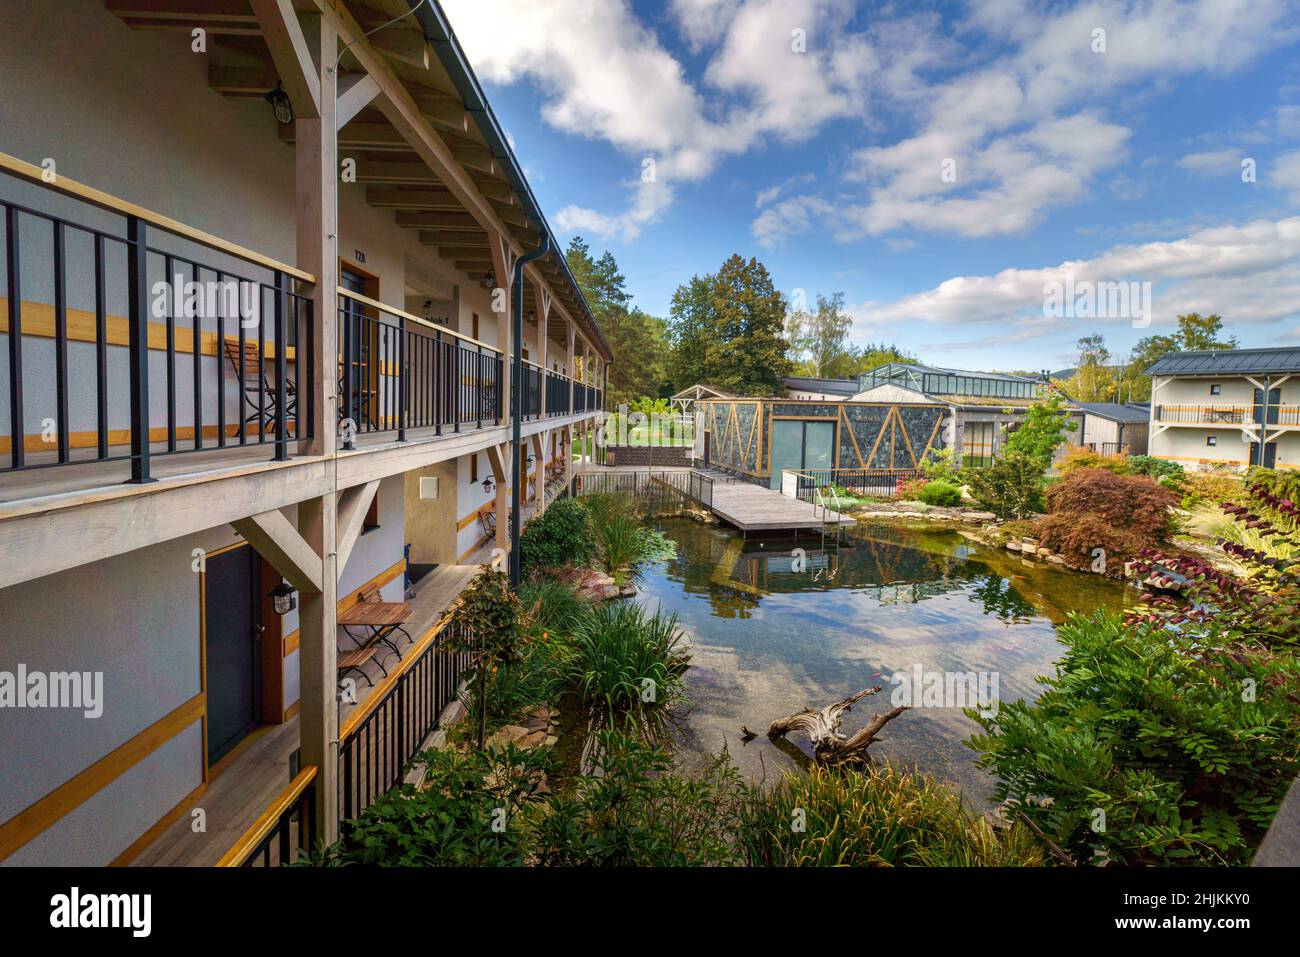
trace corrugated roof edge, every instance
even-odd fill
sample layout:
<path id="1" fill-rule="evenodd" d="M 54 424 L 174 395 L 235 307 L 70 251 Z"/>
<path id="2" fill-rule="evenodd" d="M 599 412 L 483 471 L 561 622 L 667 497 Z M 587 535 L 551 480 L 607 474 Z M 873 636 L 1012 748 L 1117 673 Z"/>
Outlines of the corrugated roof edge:
<path id="1" fill-rule="evenodd" d="M 467 108 L 495 157 L 505 161 L 507 176 L 516 192 L 524 198 L 530 209 L 526 211 L 542 224 L 547 234 L 554 235 L 493 112 L 485 94 L 438 1 L 430 0 L 427 4 L 421 4 L 415 14 L 440 61 L 465 102 Z M 563 253 L 556 248 L 558 258 L 577 298 L 583 304 L 591 329 L 603 350 L 604 357 L 608 362 L 614 359 L 608 343 L 565 260 Z"/>
<path id="2" fill-rule="evenodd" d="M 1191 375 L 1207 372 L 1228 372 L 1242 374 L 1258 371 L 1300 371 L 1300 348 L 1292 347 L 1190 351 L 1173 353 L 1161 357 L 1144 370 L 1145 374 L 1181 373 Z M 1258 356 L 1281 356 L 1289 353 L 1295 355 L 1294 370 L 1289 370 L 1284 366 L 1252 367 L 1249 363 L 1231 368 L 1222 368 L 1223 361 L 1231 361 L 1234 357 L 1239 363 L 1243 357 Z M 1180 368 L 1196 358 L 1204 358 L 1208 360 L 1204 366 L 1197 368 Z"/>

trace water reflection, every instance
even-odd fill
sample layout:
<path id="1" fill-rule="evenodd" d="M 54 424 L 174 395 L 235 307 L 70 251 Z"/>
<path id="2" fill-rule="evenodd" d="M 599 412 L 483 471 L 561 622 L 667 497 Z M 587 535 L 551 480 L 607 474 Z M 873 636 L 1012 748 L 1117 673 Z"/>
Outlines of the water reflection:
<path id="1" fill-rule="evenodd" d="M 839 543 L 819 539 L 746 541 L 727 530 L 684 522 L 665 525 L 680 548 L 676 559 L 643 570 L 640 600 L 677 613 L 693 642 L 693 662 L 686 676 L 693 704 L 678 734 L 682 764 L 698 764 L 725 744 L 743 770 L 756 777 L 792 766 L 792 759 L 761 736 L 746 746 L 740 739 L 741 724 L 761 730 L 773 719 L 807 706 L 818 707 L 874 684 L 886 685 L 880 697 L 866 699 L 844 721 L 849 734 L 876 711 L 888 708 L 889 674 L 902 670 L 998 672 L 1003 700 L 1036 695 L 1035 676 L 1049 672 L 1059 650 L 1053 627 L 1071 610 L 1120 609 L 1130 594 L 1118 583 L 1074 573 L 981 546 L 948 529 L 864 526 Z M 961 787 L 975 804 L 983 804 L 989 785 L 960 741 L 977 727 L 956 707 L 914 709 L 893 722 L 872 753 L 917 767 Z"/>

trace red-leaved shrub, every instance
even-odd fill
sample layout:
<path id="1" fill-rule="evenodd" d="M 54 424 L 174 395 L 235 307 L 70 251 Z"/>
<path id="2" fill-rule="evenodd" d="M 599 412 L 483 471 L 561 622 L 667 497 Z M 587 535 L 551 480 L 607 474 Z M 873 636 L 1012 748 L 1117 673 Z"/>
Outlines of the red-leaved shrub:
<path id="1" fill-rule="evenodd" d="M 1170 508 L 1178 504 L 1178 495 L 1148 477 L 1116 474 L 1101 468 L 1081 468 L 1071 472 L 1047 490 L 1046 501 L 1049 514 L 1037 524 L 1035 531 L 1039 541 L 1078 567 L 1098 567 L 1098 559 L 1104 559 L 1105 573 L 1118 578 L 1125 562 L 1137 557 L 1142 549 L 1165 543 L 1170 531 Z"/>

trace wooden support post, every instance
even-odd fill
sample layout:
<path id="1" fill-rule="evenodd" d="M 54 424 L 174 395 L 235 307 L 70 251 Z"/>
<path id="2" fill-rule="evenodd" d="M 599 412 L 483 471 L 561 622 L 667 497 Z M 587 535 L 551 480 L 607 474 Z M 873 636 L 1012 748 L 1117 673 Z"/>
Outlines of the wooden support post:
<path id="1" fill-rule="evenodd" d="M 503 554 L 508 554 L 510 546 L 508 530 L 509 496 L 512 469 L 509 464 L 511 458 L 508 443 L 498 446 L 492 446 L 487 449 L 488 460 L 493 473 L 496 487 L 495 506 L 497 519 L 495 532 L 496 544 Z"/>
<path id="2" fill-rule="evenodd" d="M 298 21 L 312 62 L 319 99 L 319 116 L 298 116 L 295 125 L 298 266 L 318 277 L 311 294 L 313 306 L 313 356 L 316 380 L 312 385 L 316 420 L 312 438 L 304 442 L 303 452 L 331 457 L 337 449 L 338 308 L 337 221 L 336 217 L 339 164 L 336 142 L 336 85 L 333 67 L 339 50 L 335 26 L 319 15 L 305 15 Z M 298 527 L 303 539 L 320 560 L 320 592 L 302 595 L 300 605 L 300 727 L 300 764 L 316 766 L 316 815 L 319 839 L 332 844 L 338 837 L 337 531 L 337 495 L 330 493 L 298 504 Z M 299 395 L 300 409 L 307 396 Z"/>
<path id="3" fill-rule="evenodd" d="M 509 424 L 512 411 L 512 358 L 517 344 L 513 342 L 511 299 L 513 294 L 512 281 L 516 257 L 507 239 L 503 235 L 489 236 L 497 287 L 489 292 L 496 322 L 497 337 L 496 346 L 503 354 L 502 379 L 500 388 L 501 400 L 499 424 Z M 502 309 L 496 311 L 498 304 Z"/>
<path id="4" fill-rule="evenodd" d="M 536 462 L 535 489 L 535 504 L 534 517 L 540 516 L 545 508 L 545 480 L 546 476 L 545 461 L 545 441 L 549 440 L 550 430 L 536 433 L 532 437 L 533 449 Z"/>

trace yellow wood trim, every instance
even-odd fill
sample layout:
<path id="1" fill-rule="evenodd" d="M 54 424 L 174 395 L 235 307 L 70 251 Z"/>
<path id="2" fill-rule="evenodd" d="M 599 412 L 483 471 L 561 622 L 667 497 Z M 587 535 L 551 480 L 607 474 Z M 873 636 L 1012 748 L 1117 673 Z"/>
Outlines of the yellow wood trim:
<path id="1" fill-rule="evenodd" d="M 862 458 L 860 450 L 855 440 L 854 444 L 858 451 L 861 468 L 868 468 L 867 464 L 868 460 L 874 460 L 875 456 L 885 432 L 886 427 L 890 421 L 890 416 L 888 412 L 885 418 L 882 422 L 874 443 L 866 459 Z M 891 412 L 893 407 L 889 407 Z"/>
<path id="2" fill-rule="evenodd" d="M 339 295 L 351 299 L 376 310 L 452 336 L 500 355 L 502 350 L 445 326 L 424 319 L 382 302 L 344 288 L 340 286 L 337 291 Z"/>
<path id="3" fill-rule="evenodd" d="M 295 804 L 307 788 L 316 778 L 318 768 L 310 765 L 303 768 L 281 795 L 263 811 L 254 823 L 220 859 L 216 867 L 237 867 L 242 865 L 265 837 L 273 831 L 281 815 Z"/>
<path id="4" fill-rule="evenodd" d="M 4 823 L 0 828 L 0 860 L 6 858 L 49 828 L 205 715 L 206 707 L 205 694 L 201 692 Z"/>
<path id="5" fill-rule="evenodd" d="M 339 600 L 336 605 L 337 613 L 342 613 L 358 603 L 361 592 L 372 587 L 382 588 L 400 575 L 405 567 L 405 558 L 397 562 L 357 588 Z M 300 640 L 299 630 L 297 629 L 282 639 L 283 651 L 284 658 L 299 648 Z"/>
<path id="6" fill-rule="evenodd" d="M 382 702 L 386 693 L 411 666 L 447 626 L 460 607 L 461 602 L 458 597 L 431 627 L 407 649 L 407 653 L 403 655 L 400 665 L 377 683 L 371 693 L 361 705 L 349 715 L 340 728 L 339 735 L 340 747 L 354 731 Z"/>
<path id="7" fill-rule="evenodd" d="M 473 511 L 458 521 L 457 532 L 462 531 L 479 519 L 481 515 L 491 512 L 495 510 L 495 501 L 489 501 L 479 508 Z"/>
<path id="8" fill-rule="evenodd" d="M 917 461 L 917 467 L 920 466 L 921 461 L 924 461 L 932 447 L 933 443 L 942 423 L 943 418 L 943 414 L 939 412 L 936 416 L 934 425 L 925 445 L 921 460 Z"/>
<path id="9" fill-rule="evenodd" d="M 49 172 L 41 167 L 31 164 L 0 151 L 0 168 L 48 188 L 128 216 L 133 215 L 151 224 L 209 247 L 257 264 L 272 270 L 279 270 L 306 283 L 316 283 L 315 276 L 244 247 L 119 198 L 61 175 L 57 176 L 52 182 L 45 182 Z"/>
<path id="10" fill-rule="evenodd" d="M 284 710 L 281 723 L 286 723 L 299 714 L 301 702 L 300 698 Z"/>
<path id="11" fill-rule="evenodd" d="M 866 468 L 866 462 L 863 457 L 851 422 L 848 419 L 846 412 L 844 418 L 850 437 L 852 445 L 857 456 L 859 468 Z"/>
<path id="12" fill-rule="evenodd" d="M 901 419 L 901 415 L 895 410 L 895 418 L 897 423 L 898 429 L 902 436 L 906 448 L 912 460 L 912 468 L 916 468 L 918 465 L 914 449 L 911 443 L 904 424 Z M 891 465 L 896 465 L 891 458 Z"/>
<path id="13" fill-rule="evenodd" d="M 56 338 L 55 310 L 52 304 L 30 300 L 21 300 L 21 326 L 23 335 L 44 338 Z M 95 315 L 93 311 L 67 307 L 65 324 L 67 340 L 92 344 L 99 342 Z M 129 347 L 129 319 L 119 315 L 105 315 L 105 345 L 116 347 Z M 174 319 L 174 354 L 193 355 L 193 320 L 188 318 Z M 163 322 L 152 321 L 147 324 L 147 346 L 152 351 L 166 351 L 167 324 Z M 200 353 L 207 357 L 225 357 L 218 350 L 219 337 L 216 331 L 200 329 Z M 0 333 L 9 333 L 8 299 L 0 295 Z M 260 343 L 263 359 L 275 359 L 276 346 L 272 339 Z M 296 348 L 291 346 L 286 350 L 286 361 L 293 362 L 296 358 Z M 226 333 L 224 339 L 233 344 L 238 344 L 239 335 Z M 258 341 L 255 336 L 246 334 L 246 341 Z"/>
<path id="14" fill-rule="evenodd" d="M 115 858 L 110 862 L 109 867 L 120 867 L 129 865 L 151 844 L 196 804 L 199 798 L 205 793 L 207 786 L 205 781 L 199 785 Z"/>

